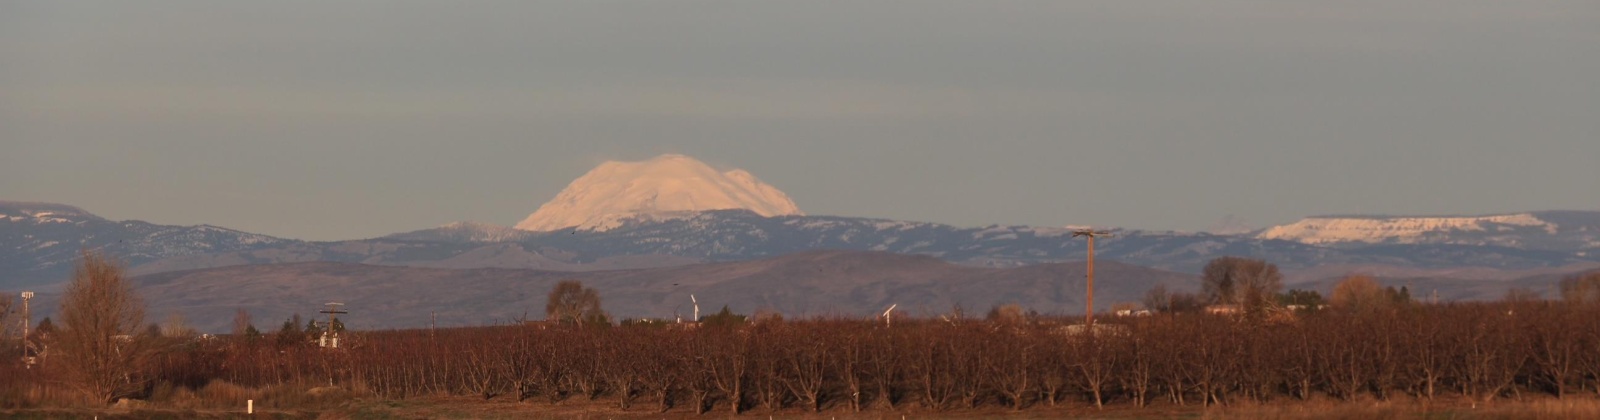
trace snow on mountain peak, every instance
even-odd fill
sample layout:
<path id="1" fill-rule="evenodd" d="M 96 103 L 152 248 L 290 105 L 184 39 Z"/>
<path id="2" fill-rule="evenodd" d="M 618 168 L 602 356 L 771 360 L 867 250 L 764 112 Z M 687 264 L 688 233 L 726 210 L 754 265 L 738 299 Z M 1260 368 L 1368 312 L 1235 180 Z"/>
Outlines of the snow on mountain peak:
<path id="1" fill-rule="evenodd" d="M 675 154 L 667 154 L 642 162 L 605 162 L 573 182 L 553 199 L 516 225 L 517 229 L 533 231 L 551 231 L 568 228 L 604 231 L 614 228 L 631 219 L 669 219 L 696 212 L 713 210 L 744 209 L 763 216 L 799 215 L 803 214 L 787 195 L 740 169 L 721 172 L 691 157 Z"/>

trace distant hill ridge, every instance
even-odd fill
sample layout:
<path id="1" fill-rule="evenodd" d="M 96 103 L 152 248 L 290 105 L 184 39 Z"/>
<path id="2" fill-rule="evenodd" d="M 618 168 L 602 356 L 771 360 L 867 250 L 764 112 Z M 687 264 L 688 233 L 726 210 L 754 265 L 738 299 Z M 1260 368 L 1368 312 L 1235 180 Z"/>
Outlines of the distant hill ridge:
<path id="1" fill-rule="evenodd" d="M 100 249 L 122 259 L 139 274 L 234 265 L 324 261 L 445 268 L 525 268 L 572 271 L 630 269 L 764 258 L 817 249 L 839 249 L 925 255 L 964 265 L 1008 267 L 1082 259 L 1086 244 L 1070 237 L 1070 229 L 1057 227 L 995 226 L 966 228 L 934 223 L 828 216 L 763 216 L 743 209 L 696 212 L 668 220 L 628 219 L 605 231 L 532 232 L 488 224 L 466 222 L 365 240 L 310 242 L 271 237 L 212 226 L 165 226 L 136 221 L 112 222 L 70 206 L 42 203 L 0 206 L 0 289 L 64 282 L 79 249 Z M 1138 265 L 1194 273 L 1211 258 L 1228 255 L 1267 259 L 1294 273 L 1322 265 L 1404 267 L 1428 271 L 1470 267 L 1500 270 L 1554 269 L 1600 262 L 1600 252 L 1592 247 L 1594 234 L 1600 230 L 1600 212 L 1555 211 L 1525 213 L 1538 218 L 1542 225 L 1492 224 L 1482 230 L 1440 230 L 1414 236 L 1417 240 L 1312 243 L 1274 238 L 1264 233 L 1252 236 L 1124 230 L 1097 245 L 1100 255 Z M 1554 235 L 1546 228 L 1558 226 Z"/>

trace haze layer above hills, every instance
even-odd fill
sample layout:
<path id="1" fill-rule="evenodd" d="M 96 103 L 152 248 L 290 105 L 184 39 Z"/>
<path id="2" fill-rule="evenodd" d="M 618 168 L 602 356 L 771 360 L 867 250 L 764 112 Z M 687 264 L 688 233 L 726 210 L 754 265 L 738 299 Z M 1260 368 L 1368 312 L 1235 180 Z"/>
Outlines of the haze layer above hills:
<path id="1" fill-rule="evenodd" d="M 1005 269 L 959 266 L 930 257 L 874 252 L 814 251 L 758 260 L 638 270 L 600 271 L 578 273 L 511 269 L 436 269 L 325 262 L 239 266 L 138 276 L 135 283 L 157 315 L 175 312 L 185 314 L 191 324 L 206 331 L 226 331 L 234 311 L 240 307 L 254 314 L 259 325 L 275 325 L 295 312 L 307 316 L 328 299 L 336 298 L 350 307 L 349 325 L 355 328 L 425 327 L 436 314 L 440 326 L 502 324 L 521 318 L 542 319 L 545 296 L 557 281 L 578 280 L 602 293 L 605 309 L 616 317 L 691 318 L 690 293 L 697 296 L 704 316 L 726 306 L 739 313 L 771 312 L 794 316 L 870 316 L 895 303 L 905 313 L 921 316 L 950 313 L 957 304 L 976 317 L 996 304 L 1015 303 L 1046 313 L 1076 313 L 1084 308 L 1084 267 L 1083 263 L 1045 264 Z M 1179 289 L 1195 289 L 1196 276 L 1103 261 L 1097 268 L 1097 305 L 1136 301 L 1156 283 Z M 55 294 L 40 300 L 44 308 L 54 308 Z"/>

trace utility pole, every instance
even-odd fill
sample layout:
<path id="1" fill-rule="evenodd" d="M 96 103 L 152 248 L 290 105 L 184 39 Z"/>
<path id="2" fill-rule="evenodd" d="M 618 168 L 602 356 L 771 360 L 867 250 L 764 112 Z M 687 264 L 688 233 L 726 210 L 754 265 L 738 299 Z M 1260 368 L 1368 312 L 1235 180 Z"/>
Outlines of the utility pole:
<path id="1" fill-rule="evenodd" d="M 1088 244 L 1086 268 L 1086 287 L 1087 291 L 1086 296 L 1086 324 L 1092 329 L 1093 321 L 1094 263 L 1095 238 L 1099 236 L 1112 236 L 1110 232 L 1104 231 L 1096 231 L 1092 229 L 1082 229 L 1073 232 L 1073 237 L 1087 237 Z"/>
<path id="2" fill-rule="evenodd" d="M 22 291 L 21 295 L 23 306 L 22 350 L 22 356 L 25 366 L 31 367 L 32 363 L 29 355 L 31 347 L 28 338 L 31 325 L 31 313 L 29 308 L 29 304 L 34 295 L 33 291 Z"/>
<path id="3" fill-rule="evenodd" d="M 338 309 L 338 307 L 345 304 L 335 302 L 329 302 L 326 309 L 318 312 L 329 314 L 329 322 L 323 333 L 325 337 L 331 338 L 331 346 L 327 345 L 329 340 L 324 340 L 324 346 L 338 348 L 338 337 L 334 333 L 333 329 L 335 324 L 337 314 L 346 314 L 349 312 Z"/>

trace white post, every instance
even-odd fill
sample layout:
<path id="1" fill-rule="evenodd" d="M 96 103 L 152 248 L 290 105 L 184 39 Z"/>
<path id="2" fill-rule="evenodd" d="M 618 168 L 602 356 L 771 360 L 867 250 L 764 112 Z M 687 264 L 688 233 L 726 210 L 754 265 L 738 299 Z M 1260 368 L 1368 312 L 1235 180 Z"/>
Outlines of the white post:
<path id="1" fill-rule="evenodd" d="M 247 400 L 247 414 L 253 414 L 253 399 L 249 400 Z"/>

